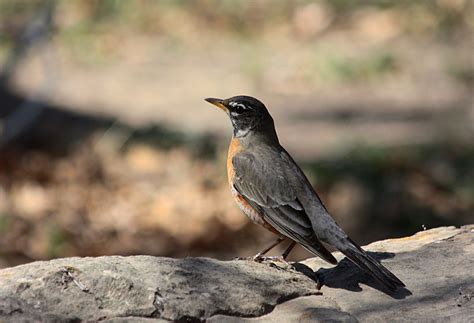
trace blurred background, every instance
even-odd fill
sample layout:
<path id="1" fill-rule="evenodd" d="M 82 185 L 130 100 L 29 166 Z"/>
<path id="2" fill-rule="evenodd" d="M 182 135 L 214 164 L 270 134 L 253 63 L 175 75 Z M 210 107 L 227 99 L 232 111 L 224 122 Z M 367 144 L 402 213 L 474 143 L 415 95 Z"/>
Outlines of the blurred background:
<path id="1" fill-rule="evenodd" d="M 244 93 L 261 99 L 273 114 L 281 142 L 303 168 L 339 224 L 361 245 L 380 239 L 410 235 L 425 228 L 474 222 L 474 4 L 468 0 L 387 1 L 227 0 L 163 1 L 141 0 L 78 0 L 60 1 L 0 0 L 0 268 L 54 257 L 145 254 L 177 257 L 190 256 L 210 256 L 222 259 L 253 255 L 273 240 L 273 235 L 250 223 L 234 203 L 226 183 L 225 159 L 232 128 L 225 114 L 202 100 L 206 97 L 227 97 Z M 292 260 L 310 256 L 300 247 L 292 253 Z"/>

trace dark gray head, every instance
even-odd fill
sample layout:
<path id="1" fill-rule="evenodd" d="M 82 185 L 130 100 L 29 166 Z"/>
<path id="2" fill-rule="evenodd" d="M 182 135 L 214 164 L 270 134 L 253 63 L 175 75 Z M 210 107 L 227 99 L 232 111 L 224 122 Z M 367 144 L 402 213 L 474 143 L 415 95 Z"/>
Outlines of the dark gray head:
<path id="1" fill-rule="evenodd" d="M 262 102 L 255 98 L 249 96 L 245 96 L 236 96 L 226 99 L 207 98 L 206 101 L 224 110 L 229 116 L 233 126 L 234 136 L 239 137 L 243 137 L 253 131 L 261 131 L 266 132 L 270 130 L 272 134 L 275 133 L 273 120 L 265 106 Z"/>

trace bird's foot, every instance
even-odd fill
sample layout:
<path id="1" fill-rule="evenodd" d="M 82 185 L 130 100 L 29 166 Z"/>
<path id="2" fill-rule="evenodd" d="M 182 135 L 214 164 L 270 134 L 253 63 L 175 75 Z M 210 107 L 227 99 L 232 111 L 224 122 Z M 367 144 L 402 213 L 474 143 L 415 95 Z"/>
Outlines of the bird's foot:
<path id="1" fill-rule="evenodd" d="M 283 256 L 266 256 L 259 253 L 254 256 L 250 257 L 237 257 L 233 259 L 238 260 L 243 260 L 256 262 L 261 263 L 268 262 L 273 263 L 277 262 L 285 264 L 285 265 L 290 266 L 290 265 L 285 259 Z"/>
<path id="2" fill-rule="evenodd" d="M 285 260 L 283 256 L 265 256 L 258 254 L 253 257 L 253 261 L 260 262 L 260 263 L 265 262 L 278 262 L 282 263 L 286 265 L 289 265 L 289 263 Z"/>

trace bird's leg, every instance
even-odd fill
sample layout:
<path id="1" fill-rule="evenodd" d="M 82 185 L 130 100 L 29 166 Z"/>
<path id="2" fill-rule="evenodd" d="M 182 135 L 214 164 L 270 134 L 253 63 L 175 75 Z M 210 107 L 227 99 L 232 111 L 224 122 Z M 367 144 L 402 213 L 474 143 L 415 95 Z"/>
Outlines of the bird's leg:
<path id="1" fill-rule="evenodd" d="M 272 261 L 276 261 L 284 263 L 287 265 L 289 265 L 286 259 L 291 251 L 294 247 L 297 244 L 293 240 L 281 256 L 266 256 L 266 257 L 261 255 L 254 261 L 263 261 L 267 260 Z"/>
<path id="2" fill-rule="evenodd" d="M 288 247 L 284 252 L 281 257 L 282 257 L 282 259 L 286 261 L 286 259 L 294 247 L 295 247 L 296 243 L 297 242 L 292 241 Z"/>
<path id="3" fill-rule="evenodd" d="M 238 257 L 237 260 L 250 260 L 258 262 L 269 261 L 279 261 L 284 263 L 288 263 L 285 261 L 289 254 L 296 244 L 293 240 L 285 251 L 281 256 L 264 256 L 264 255 L 283 241 L 285 240 L 285 237 L 280 237 L 276 240 L 270 245 L 254 256 L 253 257 L 243 258 Z"/>
<path id="4" fill-rule="evenodd" d="M 284 237 L 280 237 L 270 245 L 260 252 L 253 257 L 252 258 L 253 261 L 261 261 L 265 260 L 266 257 L 262 256 L 264 255 L 276 246 L 282 242 L 285 238 Z"/>
<path id="5" fill-rule="evenodd" d="M 270 257 L 264 257 L 263 255 L 270 251 L 272 249 L 279 244 L 285 239 L 284 237 L 280 237 L 270 245 L 254 256 L 252 257 L 237 257 L 236 260 L 251 260 L 260 262 Z"/>

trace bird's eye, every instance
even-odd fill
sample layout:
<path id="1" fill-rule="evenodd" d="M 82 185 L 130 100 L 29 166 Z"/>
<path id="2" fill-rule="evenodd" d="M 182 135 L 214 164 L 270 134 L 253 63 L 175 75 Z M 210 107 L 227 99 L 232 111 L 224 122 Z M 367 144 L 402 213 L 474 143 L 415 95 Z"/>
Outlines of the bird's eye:
<path id="1" fill-rule="evenodd" d="M 243 113 L 245 109 L 241 106 L 236 106 L 238 107 L 235 107 L 234 111 L 239 114 Z"/>
<path id="2" fill-rule="evenodd" d="M 240 103 L 232 102 L 234 103 L 230 105 L 233 107 L 232 111 L 238 114 L 240 114 L 247 110 L 246 106 Z"/>

